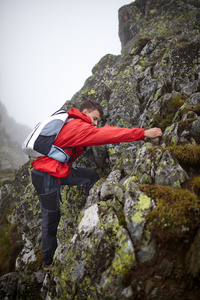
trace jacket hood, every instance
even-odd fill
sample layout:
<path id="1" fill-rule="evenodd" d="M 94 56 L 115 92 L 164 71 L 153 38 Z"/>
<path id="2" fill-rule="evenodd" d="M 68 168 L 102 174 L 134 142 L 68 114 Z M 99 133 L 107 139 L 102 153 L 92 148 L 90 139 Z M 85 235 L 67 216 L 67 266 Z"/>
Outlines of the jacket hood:
<path id="1" fill-rule="evenodd" d="M 84 114 L 77 109 L 75 108 L 73 108 L 69 110 L 68 113 L 70 118 L 79 118 L 86 122 L 90 124 L 92 124 L 92 121 L 90 117 Z"/>

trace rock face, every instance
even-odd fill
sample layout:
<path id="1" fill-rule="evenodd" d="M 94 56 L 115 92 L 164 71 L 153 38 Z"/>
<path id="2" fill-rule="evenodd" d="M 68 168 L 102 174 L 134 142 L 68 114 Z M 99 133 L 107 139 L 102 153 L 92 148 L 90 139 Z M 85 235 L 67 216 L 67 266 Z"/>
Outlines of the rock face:
<path id="1" fill-rule="evenodd" d="M 150 1 L 146 0 L 137 0 L 128 5 L 122 7 L 119 11 L 119 34 L 121 42 L 123 48 L 130 40 L 135 40 L 141 37 L 148 36 L 154 37 L 159 36 L 171 37 L 174 36 L 196 36 L 199 32 L 199 16 L 200 0 L 183 0 L 179 1 L 175 0 L 159 0 L 161 1 L 153 0 Z"/>
<path id="2" fill-rule="evenodd" d="M 12 118 L 7 115 L 6 109 L 0 101 L 0 138 L 1 142 L 0 147 L 0 176 L 1 176 L 0 180 L 5 177 L 6 179 L 6 174 L 12 173 L 16 169 L 17 169 L 26 162 L 28 161 L 28 157 L 23 153 L 21 149 L 21 145 L 23 141 L 30 131 L 28 127 L 16 123 Z M 5 174 L 5 176 L 2 175 Z"/>
<path id="3" fill-rule="evenodd" d="M 5 299 L 71 299 L 163 299 L 200 299 L 200 293 L 200 178 L 199 174 L 200 158 L 200 58 L 200 0 L 187 0 L 181 1 L 139 0 L 119 9 L 119 33 L 122 46 L 122 54 L 118 56 L 107 54 L 93 67 L 92 76 L 88 78 L 82 88 L 71 100 L 64 103 L 63 108 L 77 107 L 84 97 L 98 100 L 104 108 L 105 115 L 100 126 L 108 125 L 149 128 L 155 126 L 161 127 L 164 133 L 162 138 L 126 144 L 102 146 L 88 149 L 76 164 L 96 168 L 101 178 L 92 189 L 88 198 L 84 195 L 82 187 L 66 187 L 62 189 L 61 220 L 58 232 L 59 245 L 55 254 L 52 273 L 46 274 L 42 271 L 41 234 L 40 230 L 41 218 L 38 200 L 30 179 L 30 162 L 19 169 L 16 175 L 10 202 L 16 206 L 7 215 L 8 222 L 17 222 L 24 246 L 16 257 L 15 269 L 0 278 L 0 298 Z"/>

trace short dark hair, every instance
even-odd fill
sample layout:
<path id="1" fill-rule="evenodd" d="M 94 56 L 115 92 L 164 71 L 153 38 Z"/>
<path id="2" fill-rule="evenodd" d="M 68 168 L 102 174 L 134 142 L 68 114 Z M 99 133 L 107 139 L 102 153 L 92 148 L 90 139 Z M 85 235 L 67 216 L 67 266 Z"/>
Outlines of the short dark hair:
<path id="1" fill-rule="evenodd" d="M 103 109 L 101 105 L 99 105 L 101 104 L 93 100 L 86 100 L 80 105 L 80 109 L 81 113 L 84 109 L 86 109 L 90 112 L 94 111 L 96 108 L 99 112 L 101 117 L 103 116 Z"/>

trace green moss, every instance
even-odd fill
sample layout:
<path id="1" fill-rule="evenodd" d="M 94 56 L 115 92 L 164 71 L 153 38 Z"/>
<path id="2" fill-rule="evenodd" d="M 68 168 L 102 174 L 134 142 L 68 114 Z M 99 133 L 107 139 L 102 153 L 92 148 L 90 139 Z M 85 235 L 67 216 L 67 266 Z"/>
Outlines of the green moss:
<path id="1" fill-rule="evenodd" d="M 166 127 L 170 126 L 175 115 L 178 109 L 183 105 L 185 100 L 182 96 L 178 96 L 178 97 L 173 98 L 166 103 L 162 104 L 160 109 L 160 113 L 155 114 L 152 121 L 152 127 L 160 127 L 163 131 L 167 128 Z"/>
<path id="2" fill-rule="evenodd" d="M 180 164 L 194 166 L 199 166 L 200 164 L 200 146 L 194 146 L 196 147 L 189 145 L 175 145 L 177 146 L 173 146 L 165 148 L 165 150 L 170 150 L 180 163 Z"/>
<path id="3" fill-rule="evenodd" d="M 161 156 L 161 153 L 167 151 L 165 150 L 169 150 L 179 162 L 181 164 L 185 166 L 199 166 L 200 164 L 200 146 L 194 146 L 186 144 L 187 145 L 179 145 L 163 147 L 158 148 L 152 147 L 150 149 L 152 153 L 155 151 L 159 151 L 159 152 Z"/>
<path id="4" fill-rule="evenodd" d="M 192 111 L 196 113 L 198 115 L 200 115 L 200 104 L 198 104 L 198 105 L 194 107 L 190 107 L 190 105 L 188 108 L 188 106 L 184 108 L 183 112 L 182 113 L 182 114 L 186 114 L 187 112 Z"/>
<path id="5" fill-rule="evenodd" d="M 123 227 L 127 227 L 127 224 L 125 218 L 124 211 L 122 210 L 117 212 L 116 211 L 117 218 L 118 216 L 119 224 L 119 225 Z"/>
<path id="6" fill-rule="evenodd" d="M 144 36 L 140 38 L 134 42 L 134 47 L 129 51 L 129 55 L 134 55 L 139 54 L 146 44 L 151 40 L 152 40 L 152 37 L 148 36 Z"/>
<path id="7" fill-rule="evenodd" d="M 190 118 L 186 120 L 182 120 L 178 122 L 178 132 L 179 136 L 184 130 L 190 131 L 191 127 L 192 127 L 192 123 L 196 120 L 198 119 L 195 117 L 194 118 Z"/>
<path id="8" fill-rule="evenodd" d="M 200 221 L 199 214 L 199 206 L 200 202 L 197 196 L 193 193 L 188 190 L 180 189 L 172 189 L 171 187 L 161 186 L 143 185 L 139 188 L 150 197 L 156 201 L 156 208 L 149 212 L 147 216 L 148 226 L 149 228 L 154 229 L 158 228 L 163 229 L 167 229 L 174 233 L 181 229 L 183 226 L 192 228 L 197 227 Z"/>
<path id="9" fill-rule="evenodd" d="M 199 196 L 200 196 L 200 177 L 198 177 L 200 176 L 196 177 L 192 180 L 191 184 L 191 188 L 193 192 Z"/>
<path id="10" fill-rule="evenodd" d="M 15 267 L 15 261 L 17 256 L 21 250 L 23 246 L 21 238 L 17 231 L 17 225 L 8 223 L 6 216 L 12 211 L 12 208 L 8 210 L 1 216 L 0 221 L 0 233 L 1 231 L 0 238 L 0 275 L 14 271 Z"/>

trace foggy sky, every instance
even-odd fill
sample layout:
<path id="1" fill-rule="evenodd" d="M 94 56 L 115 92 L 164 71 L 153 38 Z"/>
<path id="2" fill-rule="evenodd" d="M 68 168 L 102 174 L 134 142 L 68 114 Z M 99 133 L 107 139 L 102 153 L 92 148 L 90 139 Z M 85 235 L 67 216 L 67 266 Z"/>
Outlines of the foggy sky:
<path id="1" fill-rule="evenodd" d="M 132 2 L 127 0 L 78 0 L 74 1 L 64 0 L 0 0 L 0 101 L 6 106 L 9 116 L 14 117 L 17 122 L 33 127 L 40 121 L 61 107 L 66 100 L 70 100 L 75 93 L 79 91 L 88 77 L 92 75 L 91 71 L 94 66 L 102 57 L 108 53 L 118 55 L 121 53 L 121 46 L 118 34 L 118 12 L 119 8 Z"/>

